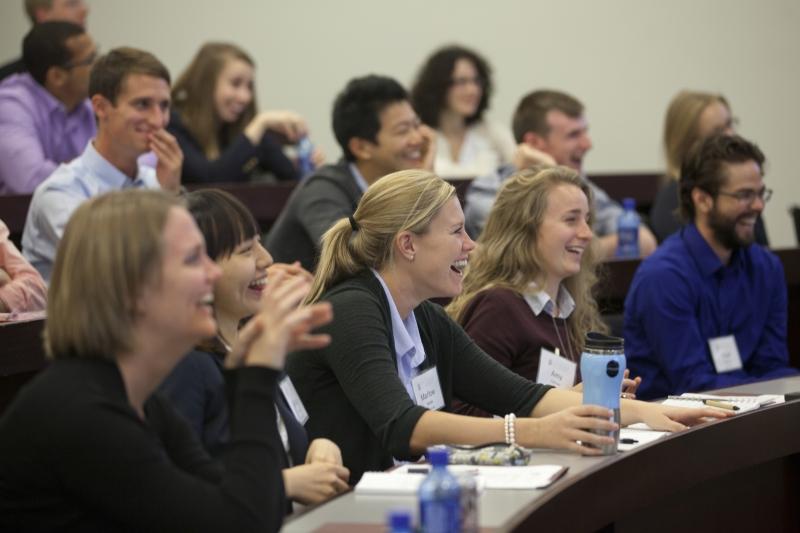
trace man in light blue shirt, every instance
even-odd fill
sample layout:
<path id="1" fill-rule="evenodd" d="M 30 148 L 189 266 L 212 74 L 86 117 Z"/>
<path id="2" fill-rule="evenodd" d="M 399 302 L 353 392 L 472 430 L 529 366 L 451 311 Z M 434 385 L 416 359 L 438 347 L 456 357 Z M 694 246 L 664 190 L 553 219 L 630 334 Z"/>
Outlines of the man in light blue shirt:
<path id="1" fill-rule="evenodd" d="M 49 280 L 57 248 L 71 214 L 85 200 L 109 191 L 132 187 L 158 188 L 177 193 L 180 188 L 180 179 L 183 156 L 175 138 L 164 130 L 169 118 L 170 96 L 170 76 L 165 66 L 150 53 L 130 48 L 118 48 L 98 59 L 90 72 L 89 93 L 98 124 L 97 136 L 87 144 L 83 154 L 71 162 L 60 166 L 36 189 L 31 202 L 22 239 L 24 255 L 39 271 L 45 279 Z M 154 169 L 138 165 L 137 158 L 148 151 L 153 151 L 159 161 Z"/>

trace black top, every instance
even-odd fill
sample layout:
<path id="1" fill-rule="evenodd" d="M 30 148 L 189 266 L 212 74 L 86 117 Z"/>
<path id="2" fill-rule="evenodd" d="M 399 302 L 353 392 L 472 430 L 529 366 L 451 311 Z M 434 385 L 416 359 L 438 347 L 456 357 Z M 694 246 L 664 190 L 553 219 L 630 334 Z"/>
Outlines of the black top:
<path id="1" fill-rule="evenodd" d="M 162 384 L 159 390 L 171 400 L 176 409 L 185 417 L 207 450 L 214 456 L 220 455 L 230 438 L 228 409 L 226 397 L 223 368 L 224 358 L 219 355 L 199 350 L 195 350 L 186 355 Z M 308 447 L 308 439 L 304 428 L 296 419 L 282 393 L 278 391 L 275 395 L 275 402 L 287 432 L 291 457 L 291 465 L 285 455 L 282 462 L 284 467 L 303 464 Z"/>
<path id="2" fill-rule="evenodd" d="M 26 68 L 23 60 L 21 57 L 17 59 L 5 64 L 0 67 L 0 81 L 14 74 L 26 72 Z"/>
<path id="3" fill-rule="evenodd" d="M 184 420 L 176 413 L 167 400 L 155 394 L 145 403 L 145 420 L 140 419 L 129 403 L 117 364 L 107 360 L 60 359 L 22 389 L 0 422 L 0 531 L 80 530 L 84 531 L 277 531 L 281 524 L 285 502 L 279 456 L 281 452 L 273 399 L 278 371 L 252 367 L 235 370 L 230 376 L 235 379 L 231 447 L 219 463 L 210 459 Z"/>
<path id="4" fill-rule="evenodd" d="M 671 178 L 658 192 L 650 212 L 650 226 L 660 244 L 668 237 L 682 227 L 683 223 L 677 213 L 679 205 L 679 184 L 677 180 Z M 762 217 L 758 215 L 755 226 L 755 242 L 765 246 L 769 246 L 768 239 Z"/>
<path id="5" fill-rule="evenodd" d="M 287 369 L 310 416 L 306 426 L 310 438 L 327 437 L 341 447 L 344 464 L 351 471 L 351 483 L 356 483 L 367 470 L 385 470 L 393 464 L 392 457 L 399 459 L 415 459 L 408 446 L 414 429 L 426 409 L 415 404 L 398 376 L 389 303 L 381 284 L 371 271 L 368 270 L 333 287 L 322 297 L 333 304 L 334 321 L 319 330 L 331 334 L 332 342 L 327 348 L 290 354 L 287 360 Z M 502 415 L 513 412 L 519 416 L 529 416 L 533 408 L 550 387 L 533 384 L 504 367 L 483 352 L 439 306 L 430 302 L 423 302 L 414 311 L 426 356 L 418 371 L 436 366 L 446 411 L 451 412 L 454 395 L 494 414 Z"/>
<path id="6" fill-rule="evenodd" d="M 209 160 L 198 142 L 183 123 L 178 113 L 173 110 L 167 130 L 176 137 L 184 156 L 182 172 L 182 183 L 241 182 L 248 181 L 254 172 L 259 171 L 273 173 L 278 180 L 295 180 L 299 178 L 299 173 L 292 163 L 284 154 L 281 145 L 270 132 L 265 133 L 258 145 L 253 145 L 243 133 L 238 135 L 227 146 L 220 146 L 221 153 L 217 159 Z"/>
<path id="7" fill-rule="evenodd" d="M 298 259 L 306 270 L 313 271 L 316 265 L 322 236 L 338 219 L 352 215 L 355 211 L 362 194 L 349 167 L 349 163 L 343 159 L 334 165 L 325 165 L 316 171 L 295 188 L 277 220 L 267 235 L 266 246 L 276 262 L 290 263 Z"/>

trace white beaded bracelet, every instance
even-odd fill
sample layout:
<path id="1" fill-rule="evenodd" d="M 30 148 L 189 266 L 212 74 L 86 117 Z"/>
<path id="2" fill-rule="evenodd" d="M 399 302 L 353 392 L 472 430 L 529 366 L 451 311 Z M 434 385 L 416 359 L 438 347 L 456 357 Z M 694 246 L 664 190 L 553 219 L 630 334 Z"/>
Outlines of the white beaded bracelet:
<path id="1" fill-rule="evenodd" d="M 505 415 L 504 419 L 505 439 L 506 444 L 512 445 L 516 445 L 515 432 L 515 424 L 516 416 L 513 412 Z"/>

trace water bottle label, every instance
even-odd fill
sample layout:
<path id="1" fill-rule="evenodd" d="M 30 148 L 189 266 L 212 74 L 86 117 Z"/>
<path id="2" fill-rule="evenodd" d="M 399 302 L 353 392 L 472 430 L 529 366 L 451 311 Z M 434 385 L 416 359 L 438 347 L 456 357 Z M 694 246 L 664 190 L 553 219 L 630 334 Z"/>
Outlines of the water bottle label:
<path id="1" fill-rule="evenodd" d="M 452 533 L 460 531 L 460 502 L 456 499 L 451 500 L 437 501 L 424 501 L 420 503 L 421 519 L 421 528 L 424 533 Z"/>

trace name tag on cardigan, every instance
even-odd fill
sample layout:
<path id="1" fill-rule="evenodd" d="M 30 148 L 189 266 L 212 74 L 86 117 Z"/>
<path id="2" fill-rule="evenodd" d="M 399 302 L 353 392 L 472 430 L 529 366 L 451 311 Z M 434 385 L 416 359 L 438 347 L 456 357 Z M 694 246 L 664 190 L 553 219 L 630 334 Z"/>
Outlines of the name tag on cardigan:
<path id="1" fill-rule="evenodd" d="M 431 410 L 443 409 L 445 405 L 436 367 L 435 366 L 412 378 L 412 386 L 414 394 L 415 404 Z"/>
<path id="2" fill-rule="evenodd" d="M 709 339 L 708 342 L 712 357 L 717 373 L 721 373 L 742 369 L 742 362 L 736 341 L 733 335 L 724 336 Z"/>
<path id="3" fill-rule="evenodd" d="M 294 416 L 302 426 L 310 418 L 289 376 L 287 376 L 280 381 L 279 386 Z"/>
<path id="4" fill-rule="evenodd" d="M 536 382 L 542 384 L 564 389 L 573 387 L 576 375 L 577 364 L 544 348 L 541 348 Z"/>

